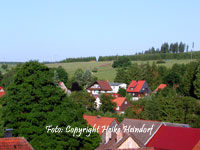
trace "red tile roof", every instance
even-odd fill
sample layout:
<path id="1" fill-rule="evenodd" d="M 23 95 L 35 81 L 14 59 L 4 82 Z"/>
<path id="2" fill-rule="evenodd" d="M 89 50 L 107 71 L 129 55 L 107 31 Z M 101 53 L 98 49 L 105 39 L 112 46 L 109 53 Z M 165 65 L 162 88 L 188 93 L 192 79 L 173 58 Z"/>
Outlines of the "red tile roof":
<path id="1" fill-rule="evenodd" d="M 119 106 L 120 107 L 124 102 L 126 99 L 125 97 L 118 97 L 112 100 L 112 101 L 116 103 L 118 107 Z"/>
<path id="2" fill-rule="evenodd" d="M 94 127 L 94 124 L 96 129 L 99 125 L 99 134 L 101 135 L 103 132 L 103 126 L 107 126 L 106 127 L 111 125 L 111 123 L 115 120 L 117 123 L 116 118 L 103 117 L 93 116 L 87 115 L 83 115 L 83 117 L 88 123 L 89 124 L 93 127 Z"/>
<path id="3" fill-rule="evenodd" d="M 139 81 L 134 80 L 132 81 L 131 82 L 128 87 L 127 90 L 127 92 L 139 92 L 146 81 L 144 80 L 137 80 Z M 133 88 L 133 89 L 132 90 L 132 88 Z"/>
<path id="4" fill-rule="evenodd" d="M 110 85 L 107 81 L 103 80 L 98 80 L 95 82 L 86 89 L 95 90 L 99 90 L 108 91 L 112 91 L 112 89 Z M 96 88 L 92 87 L 94 84 L 98 84 L 100 87 L 101 88 Z"/>
<path id="5" fill-rule="evenodd" d="M 21 137 L 12 137 L 8 138 L 0 138 L 0 150 L 34 150 L 31 145 L 27 142 L 25 138 Z"/>
<path id="6" fill-rule="evenodd" d="M 200 129 L 192 128 L 177 127 L 165 126 L 162 125 L 161 127 L 149 142 L 148 142 L 146 146 L 150 147 L 154 147 L 154 148 L 159 150 L 163 149 L 170 150 L 192 150 L 200 140 Z"/>
<path id="7" fill-rule="evenodd" d="M 194 146 L 192 150 L 200 150 L 200 139 L 197 144 Z"/>
<path id="8" fill-rule="evenodd" d="M 156 92 L 160 89 L 164 89 L 167 85 L 168 84 L 161 84 L 153 91 Z"/>
<path id="9" fill-rule="evenodd" d="M 103 80 L 97 80 L 97 82 L 101 88 L 103 90 L 108 91 L 112 91 L 112 88 L 111 88 L 109 83 L 107 81 Z"/>

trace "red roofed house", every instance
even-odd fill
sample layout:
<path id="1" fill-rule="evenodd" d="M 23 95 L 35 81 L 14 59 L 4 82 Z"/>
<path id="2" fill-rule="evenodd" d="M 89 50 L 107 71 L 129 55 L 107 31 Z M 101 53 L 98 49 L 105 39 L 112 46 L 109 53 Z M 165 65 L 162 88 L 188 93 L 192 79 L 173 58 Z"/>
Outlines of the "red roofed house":
<path id="1" fill-rule="evenodd" d="M 0 99 L 4 94 L 5 96 L 5 92 L 3 88 L 3 87 L 0 86 Z"/>
<path id="2" fill-rule="evenodd" d="M 116 119 L 117 118 L 113 118 L 105 117 L 97 116 L 83 115 L 83 117 L 88 123 L 89 124 L 93 127 L 97 129 L 98 129 L 98 133 L 101 135 L 102 141 L 103 142 L 109 141 L 109 140 L 111 137 L 111 132 L 105 130 L 105 129 L 110 128 L 111 128 L 118 125 L 118 123 Z"/>
<path id="3" fill-rule="evenodd" d="M 147 144 L 146 146 L 150 147 L 154 147 L 157 150 L 165 149 L 166 150 L 194 150 L 200 146 L 199 144 L 200 138 L 200 129 L 194 128 L 186 128 L 182 127 L 166 126 L 162 125 L 161 127 L 151 139 Z"/>
<path id="4" fill-rule="evenodd" d="M 124 114 L 125 111 L 130 105 L 131 107 L 131 103 L 126 99 L 128 98 L 122 97 L 118 97 L 112 100 L 112 101 L 116 103 L 117 105 L 118 106 L 114 109 L 120 114 Z"/>
<path id="5" fill-rule="evenodd" d="M 139 81 L 134 80 L 132 81 L 131 82 L 127 89 L 127 93 L 128 93 L 132 96 L 132 100 L 137 100 L 142 97 L 149 95 L 150 95 L 151 91 L 149 87 L 148 86 L 147 82 L 144 80 L 137 80 Z"/>
<path id="6" fill-rule="evenodd" d="M 112 91 L 112 89 L 110 85 L 107 81 L 102 80 L 98 80 L 95 82 L 86 89 L 87 91 L 93 95 L 95 95 L 105 93 L 111 93 Z"/>
<path id="7" fill-rule="evenodd" d="M 0 150 L 34 150 L 32 146 L 28 143 L 26 139 L 22 137 L 11 137 L 7 138 L 0 138 Z"/>
<path id="8" fill-rule="evenodd" d="M 154 91 L 153 93 L 157 93 L 159 89 L 160 90 L 164 89 L 167 85 L 168 84 L 160 84 Z"/>
<path id="9" fill-rule="evenodd" d="M 184 139 L 185 138 L 194 140 L 195 148 L 199 148 L 199 143 L 197 143 L 198 140 L 200 135 L 199 132 L 200 129 L 193 129 L 195 130 L 191 135 L 187 134 L 183 134 L 175 131 L 172 131 L 173 135 L 170 130 L 169 133 L 171 135 L 167 135 L 168 131 L 164 132 L 164 134 L 160 136 L 159 137 L 160 131 L 162 126 L 165 126 L 169 128 L 179 128 L 183 130 L 193 130 L 192 128 L 189 128 L 187 124 L 182 124 L 166 122 L 156 121 L 151 120 L 131 119 L 126 118 L 116 127 L 122 129 L 117 132 L 113 132 L 111 138 L 108 142 L 102 142 L 97 149 L 98 150 L 115 150 L 119 149 L 130 150 L 144 150 L 148 149 L 163 150 L 177 150 L 172 145 L 175 145 L 179 143 L 174 143 L 174 141 L 181 141 L 182 136 L 186 136 L 182 138 Z M 151 143 L 152 139 L 154 142 L 154 136 L 158 136 L 158 138 L 156 138 L 156 143 Z M 161 144 L 161 146 L 164 142 L 164 146 L 162 147 L 156 147 L 156 145 L 157 144 Z M 170 145 L 172 146 L 167 147 L 163 147 L 166 145 Z M 192 148 L 186 147 L 190 150 Z M 179 150 L 182 150 L 180 146 Z M 181 135 L 176 135 L 174 134 L 180 134 Z M 182 141 L 185 142 L 185 140 Z M 189 144 L 188 141 L 187 144 Z M 166 140 L 165 138 L 166 135 Z M 192 136 L 193 133 L 193 137 Z M 198 133 L 198 137 L 197 136 Z"/>

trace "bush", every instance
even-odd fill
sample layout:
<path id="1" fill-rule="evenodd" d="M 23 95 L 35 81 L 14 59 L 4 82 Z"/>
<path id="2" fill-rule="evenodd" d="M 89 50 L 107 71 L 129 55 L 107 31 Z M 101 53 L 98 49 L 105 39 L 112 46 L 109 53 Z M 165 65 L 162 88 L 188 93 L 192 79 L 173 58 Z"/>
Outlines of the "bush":
<path id="1" fill-rule="evenodd" d="M 114 68 L 123 67 L 127 67 L 131 66 L 131 62 L 129 58 L 124 56 L 123 57 L 119 57 L 118 59 L 114 61 L 112 67 Z"/>
<path id="2" fill-rule="evenodd" d="M 98 72 L 98 69 L 96 67 L 92 69 L 92 72 Z"/>
<path id="3" fill-rule="evenodd" d="M 164 60 L 159 60 L 155 63 L 159 64 L 166 63 Z"/>
<path id="4" fill-rule="evenodd" d="M 118 94 L 119 94 L 124 97 L 126 96 L 126 90 L 124 88 L 120 88 L 118 92 Z"/>

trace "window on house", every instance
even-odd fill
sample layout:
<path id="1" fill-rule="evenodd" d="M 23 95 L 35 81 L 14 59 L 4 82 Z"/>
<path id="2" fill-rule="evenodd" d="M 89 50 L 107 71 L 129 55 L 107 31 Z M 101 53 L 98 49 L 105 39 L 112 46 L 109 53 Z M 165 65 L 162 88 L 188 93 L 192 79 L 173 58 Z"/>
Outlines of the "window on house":
<path id="1" fill-rule="evenodd" d="M 119 110 L 119 106 L 115 109 L 118 110 Z"/>
<path id="2" fill-rule="evenodd" d="M 125 104 L 127 104 L 127 101 L 125 101 Z"/>

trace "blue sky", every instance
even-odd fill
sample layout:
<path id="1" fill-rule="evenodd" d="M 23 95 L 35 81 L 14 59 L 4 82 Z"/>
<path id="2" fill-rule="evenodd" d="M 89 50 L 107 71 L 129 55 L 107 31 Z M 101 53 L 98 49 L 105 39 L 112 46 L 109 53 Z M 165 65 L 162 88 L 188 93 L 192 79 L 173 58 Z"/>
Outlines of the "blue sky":
<path id="1" fill-rule="evenodd" d="M 195 50 L 200 50 L 200 1 L 198 0 L 142 0 L 69 0 L 13 0 L 0 1 L 0 61 L 26 61 L 30 60 L 51 61 L 56 61 L 71 57 L 77 57 L 96 56 L 132 54 L 146 50 L 153 46 L 157 48 L 164 42 L 178 42 L 182 41 L 192 47 L 192 42 L 195 41 Z"/>

